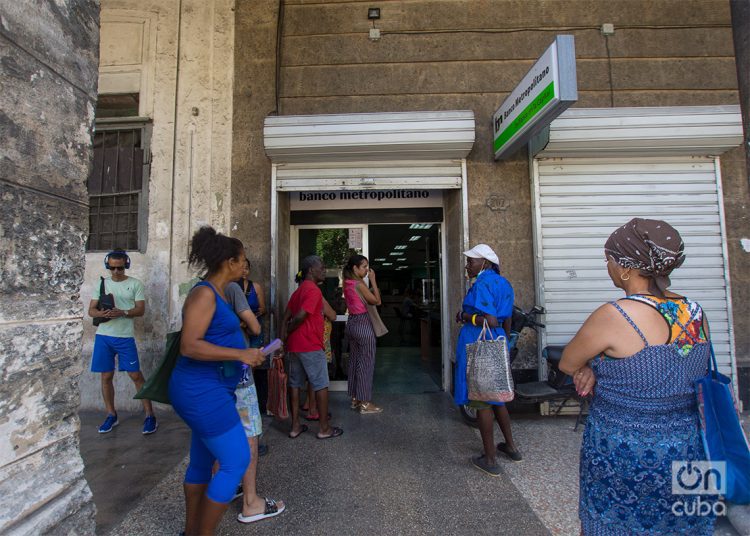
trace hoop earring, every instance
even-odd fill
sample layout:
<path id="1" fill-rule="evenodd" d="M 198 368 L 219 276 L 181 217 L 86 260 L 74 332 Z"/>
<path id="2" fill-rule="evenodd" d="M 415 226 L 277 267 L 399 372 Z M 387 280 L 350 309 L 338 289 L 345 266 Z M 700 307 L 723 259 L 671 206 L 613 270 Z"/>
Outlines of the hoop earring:
<path id="1" fill-rule="evenodd" d="M 622 273 L 620 276 L 621 280 L 623 281 L 627 281 L 631 278 L 630 277 L 629 273 Z M 624 276 L 628 275 L 627 276 L 627 277 Z"/>

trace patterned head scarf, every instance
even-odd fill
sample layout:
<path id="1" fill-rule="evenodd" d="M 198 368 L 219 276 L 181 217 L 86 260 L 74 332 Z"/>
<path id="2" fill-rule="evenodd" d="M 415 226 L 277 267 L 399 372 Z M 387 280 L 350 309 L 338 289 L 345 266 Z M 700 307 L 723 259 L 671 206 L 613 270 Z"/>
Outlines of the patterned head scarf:
<path id="1" fill-rule="evenodd" d="M 612 256 L 620 266 L 637 270 L 643 275 L 651 278 L 654 284 L 650 284 L 650 291 L 661 297 L 670 285 L 669 274 L 676 268 L 682 265 L 685 259 L 684 244 L 679 233 L 670 225 L 664 221 L 638 218 L 634 218 L 623 226 L 614 231 L 605 244 L 605 252 L 608 258 Z"/>

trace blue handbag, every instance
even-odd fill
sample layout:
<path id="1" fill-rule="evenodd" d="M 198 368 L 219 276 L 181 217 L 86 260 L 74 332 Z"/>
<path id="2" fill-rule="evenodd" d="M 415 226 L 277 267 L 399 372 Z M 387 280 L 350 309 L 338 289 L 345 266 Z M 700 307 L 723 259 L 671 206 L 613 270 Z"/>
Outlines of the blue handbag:
<path id="1" fill-rule="evenodd" d="M 726 490 L 725 499 L 729 502 L 740 504 L 750 504 L 750 448 L 741 426 L 730 378 L 718 372 L 717 361 L 711 344 L 711 358 L 706 376 L 695 381 L 695 386 L 701 425 L 701 431 L 707 458 L 712 462 L 726 462 Z"/>

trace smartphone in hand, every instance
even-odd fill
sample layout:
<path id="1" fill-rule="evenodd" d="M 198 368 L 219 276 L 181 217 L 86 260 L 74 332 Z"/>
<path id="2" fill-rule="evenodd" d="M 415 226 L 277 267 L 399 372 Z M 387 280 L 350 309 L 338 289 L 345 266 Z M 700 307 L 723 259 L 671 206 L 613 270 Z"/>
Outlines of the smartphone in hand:
<path id="1" fill-rule="evenodd" d="M 266 346 L 261 349 L 263 355 L 266 356 L 272 355 L 274 353 L 282 347 L 282 341 L 277 338 L 270 343 Z"/>

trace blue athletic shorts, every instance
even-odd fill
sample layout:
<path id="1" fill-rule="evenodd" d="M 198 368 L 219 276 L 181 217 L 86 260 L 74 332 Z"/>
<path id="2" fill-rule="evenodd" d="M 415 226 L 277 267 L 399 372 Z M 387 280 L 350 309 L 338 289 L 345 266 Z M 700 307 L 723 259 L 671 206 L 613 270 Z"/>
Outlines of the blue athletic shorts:
<path id="1" fill-rule="evenodd" d="M 96 334 L 95 339 L 91 367 L 91 372 L 110 372 L 115 370 L 114 361 L 117 354 L 118 367 L 119 371 L 136 372 L 140 370 L 137 349 L 134 338 L 114 337 Z"/>

